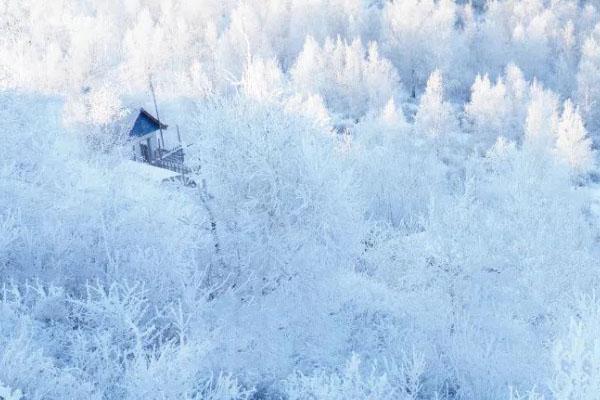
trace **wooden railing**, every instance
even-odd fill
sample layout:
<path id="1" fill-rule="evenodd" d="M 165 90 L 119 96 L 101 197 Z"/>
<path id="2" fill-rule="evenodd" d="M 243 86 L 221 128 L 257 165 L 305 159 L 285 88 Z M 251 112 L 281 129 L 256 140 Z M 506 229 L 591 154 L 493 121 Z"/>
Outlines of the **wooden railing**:
<path id="1" fill-rule="evenodd" d="M 180 145 L 175 148 L 170 150 L 160 149 L 156 150 L 154 154 L 154 159 L 149 161 L 144 159 L 138 159 L 134 152 L 132 156 L 132 160 L 149 164 L 161 168 L 173 171 L 183 175 L 189 174 L 193 171 L 184 164 L 184 154 L 183 149 Z"/>
<path id="2" fill-rule="evenodd" d="M 152 165 L 179 173 L 183 175 L 191 173 L 191 169 L 184 165 L 184 154 L 183 149 L 180 145 L 175 148 L 170 150 L 159 150 L 159 157 L 151 162 Z"/>
<path id="3" fill-rule="evenodd" d="M 191 173 L 191 169 L 186 166 L 182 162 L 163 159 L 155 160 L 150 163 L 155 166 L 173 171 L 182 174 L 187 174 Z"/>

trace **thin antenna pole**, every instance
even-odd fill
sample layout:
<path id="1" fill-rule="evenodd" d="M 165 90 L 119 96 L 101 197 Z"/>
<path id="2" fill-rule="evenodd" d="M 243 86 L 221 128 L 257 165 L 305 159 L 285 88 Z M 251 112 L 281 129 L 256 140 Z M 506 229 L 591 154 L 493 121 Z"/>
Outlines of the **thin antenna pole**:
<path id="1" fill-rule="evenodd" d="M 152 95 L 156 113 L 156 117 L 159 123 L 160 136 L 162 144 L 162 148 L 164 148 L 164 141 L 162 125 L 160 121 L 159 111 L 158 109 L 155 92 L 152 80 L 152 75 L 150 75 L 149 78 L 149 84 Z M 161 153 L 160 158 L 162 158 L 162 154 Z M 161 147 L 159 142 L 159 148 Z"/>
<path id="2" fill-rule="evenodd" d="M 183 162 L 184 164 L 184 152 L 181 139 L 180 132 L 178 124 L 176 126 L 177 135 L 180 149 L 182 156 L 182 161 L 181 159 L 182 165 L 181 173 L 185 185 L 185 168 Z"/>

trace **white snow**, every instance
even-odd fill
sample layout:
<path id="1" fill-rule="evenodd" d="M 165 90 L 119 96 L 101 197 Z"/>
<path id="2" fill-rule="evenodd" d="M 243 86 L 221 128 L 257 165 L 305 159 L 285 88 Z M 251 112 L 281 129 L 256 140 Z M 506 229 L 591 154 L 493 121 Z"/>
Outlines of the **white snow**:
<path id="1" fill-rule="evenodd" d="M 8 400 L 98 399 L 325 400 L 510 399 L 595 400 L 600 392 L 599 302 L 596 293 L 600 278 L 600 185 L 588 181 L 597 169 L 600 128 L 600 5 L 597 0 L 367 0 L 218 0 L 10 1 L 0 3 L 0 394 Z M 175 148 L 179 126 L 194 186 L 182 186 L 176 172 L 129 160 L 132 144 L 125 139 L 140 106 L 156 114 L 148 81 L 153 81 L 167 148 Z"/>

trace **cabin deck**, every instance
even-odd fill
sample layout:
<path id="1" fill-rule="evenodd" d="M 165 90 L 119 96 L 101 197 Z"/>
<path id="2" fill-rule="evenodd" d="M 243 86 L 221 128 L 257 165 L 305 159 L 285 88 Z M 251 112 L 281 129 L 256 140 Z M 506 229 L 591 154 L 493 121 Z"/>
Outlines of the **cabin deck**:
<path id="1" fill-rule="evenodd" d="M 158 157 L 153 160 L 149 162 L 149 164 L 175 172 L 182 174 L 187 174 L 191 173 L 191 169 L 184 164 L 184 154 L 182 146 L 178 146 L 173 149 L 168 150 L 164 149 L 159 149 L 158 153 Z"/>

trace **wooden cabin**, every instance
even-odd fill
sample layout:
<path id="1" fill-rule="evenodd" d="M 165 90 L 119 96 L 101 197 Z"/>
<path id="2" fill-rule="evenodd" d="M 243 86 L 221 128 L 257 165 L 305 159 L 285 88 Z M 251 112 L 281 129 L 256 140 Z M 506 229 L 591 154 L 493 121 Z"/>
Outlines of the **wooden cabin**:
<path id="1" fill-rule="evenodd" d="M 129 141 L 132 147 L 132 160 L 147 163 L 157 167 L 170 170 L 184 175 L 191 171 L 184 165 L 184 151 L 178 129 L 177 130 L 177 139 L 179 144 L 172 148 L 166 148 L 163 135 L 163 131 L 167 130 L 168 126 L 142 108 L 135 119 L 129 132 Z"/>
<path id="2" fill-rule="evenodd" d="M 162 131 L 167 129 L 168 125 L 164 124 L 145 110 L 142 107 L 129 133 L 129 138 L 133 147 L 133 159 L 135 160 L 152 164 L 161 159 L 164 147 L 164 141 L 162 137 Z M 158 135 L 159 131 L 161 135 Z"/>

